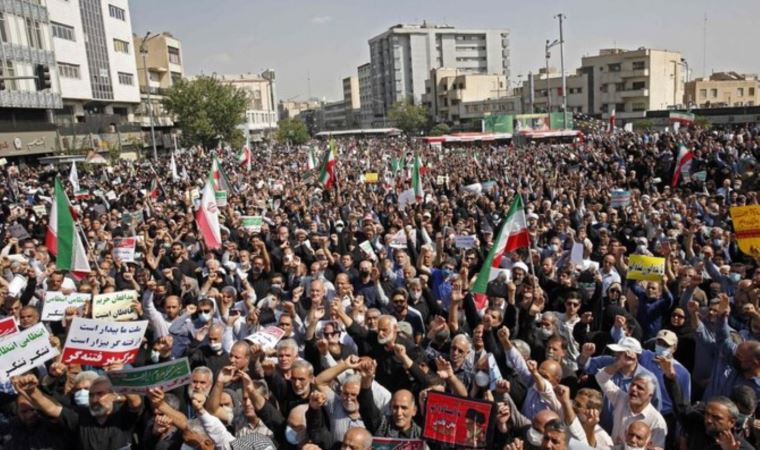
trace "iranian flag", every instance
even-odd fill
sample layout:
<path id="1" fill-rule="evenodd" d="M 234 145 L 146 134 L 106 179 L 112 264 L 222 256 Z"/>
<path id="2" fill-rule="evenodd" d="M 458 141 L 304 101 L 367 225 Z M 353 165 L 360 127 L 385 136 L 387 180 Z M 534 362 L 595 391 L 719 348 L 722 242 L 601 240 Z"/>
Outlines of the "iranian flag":
<path id="1" fill-rule="evenodd" d="M 211 175 L 213 183 L 213 191 L 230 191 L 230 184 L 228 179 L 221 165 L 218 161 L 216 157 L 214 157 L 212 163 Z"/>
<path id="2" fill-rule="evenodd" d="M 148 194 L 149 197 L 153 200 L 157 199 L 158 197 L 159 191 L 159 187 L 156 178 L 153 178 L 150 183 Z"/>
<path id="3" fill-rule="evenodd" d="M 413 167 L 412 178 L 412 185 L 415 195 L 415 196 L 418 201 L 424 198 L 423 182 L 422 177 L 422 164 L 420 159 L 418 155 L 415 155 Z"/>
<path id="4" fill-rule="evenodd" d="M 479 310 L 486 306 L 487 300 L 486 293 L 488 282 L 497 277 L 502 259 L 506 255 L 520 248 L 526 248 L 530 246 L 530 238 L 526 223 L 523 201 L 521 195 L 517 194 L 508 211 L 497 237 L 486 258 L 471 291 L 475 294 L 475 303 Z"/>
<path id="5" fill-rule="evenodd" d="M 56 258 L 56 269 L 69 271 L 80 277 L 91 271 L 87 257 L 87 252 L 77 231 L 74 214 L 73 216 L 70 203 L 65 193 L 60 178 L 56 176 L 54 196 L 49 216 L 48 227 L 45 243 L 49 250 Z"/>
<path id="6" fill-rule="evenodd" d="M 245 168 L 248 173 L 251 169 L 252 156 L 250 148 L 247 143 L 242 149 L 238 157 L 238 161 L 240 162 L 241 166 Z"/>
<path id="7" fill-rule="evenodd" d="M 614 107 L 613 107 L 610 114 L 609 119 L 609 131 L 613 131 L 616 125 L 616 112 Z"/>
<path id="8" fill-rule="evenodd" d="M 331 140 L 328 145 L 328 149 L 323 159 L 323 162 L 320 170 L 319 181 L 326 189 L 331 189 L 336 180 L 335 174 L 336 152 L 335 146 L 336 147 L 334 140 Z"/>
<path id="9" fill-rule="evenodd" d="M 221 247 L 221 233 L 218 215 L 214 186 L 213 170 L 212 170 L 202 191 L 200 207 L 196 210 L 195 215 L 198 228 L 202 235 L 208 249 L 215 249 Z"/>
<path id="10" fill-rule="evenodd" d="M 177 181 L 179 180 L 179 176 L 175 159 L 174 153 L 173 151 L 171 155 L 170 166 L 170 170 L 172 175 L 172 179 L 173 181 Z M 176 148 L 176 144 L 175 142 L 175 146 Z"/>
<path id="11" fill-rule="evenodd" d="M 72 186 L 73 192 L 77 192 L 81 190 L 79 182 L 78 174 L 75 160 L 72 164 L 69 176 L 69 181 L 71 182 Z"/>
<path id="12" fill-rule="evenodd" d="M 310 171 L 316 170 L 318 166 L 318 158 L 317 158 L 313 148 L 309 148 L 307 163 L 307 169 Z"/>
<path id="13" fill-rule="evenodd" d="M 669 121 L 672 123 L 679 123 L 682 125 L 689 125 L 693 124 L 695 120 L 695 116 L 693 113 L 683 112 L 669 112 Z"/>
<path id="14" fill-rule="evenodd" d="M 673 175 L 672 182 L 672 187 L 675 188 L 678 184 L 680 177 L 682 173 L 689 173 L 691 166 L 691 162 L 693 158 L 693 153 L 683 144 L 679 146 L 679 151 L 678 156 L 676 162 L 675 171 Z"/>

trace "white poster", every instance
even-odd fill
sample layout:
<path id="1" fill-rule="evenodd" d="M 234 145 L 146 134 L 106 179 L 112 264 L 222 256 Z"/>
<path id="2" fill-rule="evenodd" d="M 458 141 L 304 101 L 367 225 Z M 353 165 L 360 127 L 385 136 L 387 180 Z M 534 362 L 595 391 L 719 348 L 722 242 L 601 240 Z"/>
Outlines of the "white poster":
<path id="1" fill-rule="evenodd" d="M 135 262 L 135 250 L 137 241 L 137 237 L 128 237 L 126 238 L 115 238 L 114 240 L 113 255 L 114 259 L 118 259 L 123 262 Z"/>
<path id="2" fill-rule="evenodd" d="M 399 208 L 403 209 L 407 204 L 411 204 L 416 203 L 416 196 L 413 188 L 404 191 L 399 194 L 398 198 Z"/>
<path id="3" fill-rule="evenodd" d="M 476 247 L 476 235 L 459 235 L 455 237 L 455 247 L 461 249 L 468 249 Z"/>
<path id="4" fill-rule="evenodd" d="M 93 297 L 92 314 L 94 319 L 116 320 L 120 321 L 137 319 L 138 315 L 134 307 L 133 302 L 138 299 L 138 293 L 134 290 L 128 290 L 116 292 L 96 295 Z"/>
<path id="5" fill-rule="evenodd" d="M 8 337 L 0 343 L 0 370 L 6 378 L 21 374 L 41 365 L 59 354 L 58 350 L 50 344 L 49 334 L 43 323 L 39 323 L 17 334 Z"/>
<path id="6" fill-rule="evenodd" d="M 407 249 L 407 239 L 406 235 L 405 230 L 401 229 L 391 239 L 388 245 L 392 248 L 399 249 Z"/>
<path id="7" fill-rule="evenodd" d="M 246 337 L 245 340 L 259 345 L 265 352 L 273 349 L 284 335 L 285 334 L 284 330 L 274 326 L 268 326 Z"/>
<path id="8" fill-rule="evenodd" d="M 133 362 L 138 352 L 148 324 L 147 320 L 128 322 L 117 322 L 75 317 L 71 325 L 63 351 L 62 362 L 66 364 L 79 364 L 100 367 L 113 363 L 120 363 L 125 364 Z"/>
<path id="9" fill-rule="evenodd" d="M 73 293 L 66 295 L 59 291 L 47 291 L 45 294 L 41 319 L 43 321 L 61 321 L 64 317 L 66 308 L 71 307 L 80 307 L 84 305 L 87 300 L 90 300 L 91 294 L 87 293 Z"/>

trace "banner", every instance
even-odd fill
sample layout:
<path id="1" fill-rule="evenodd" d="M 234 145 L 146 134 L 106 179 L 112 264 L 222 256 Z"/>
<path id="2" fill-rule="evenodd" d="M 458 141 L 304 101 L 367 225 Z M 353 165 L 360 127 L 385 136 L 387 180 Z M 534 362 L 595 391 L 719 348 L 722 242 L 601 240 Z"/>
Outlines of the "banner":
<path id="1" fill-rule="evenodd" d="M 86 301 L 90 300 L 91 294 L 87 293 L 73 293 L 66 295 L 58 291 L 47 291 L 45 294 L 41 319 L 43 321 L 61 321 L 64 317 L 66 308 L 71 307 L 80 307 L 84 305 Z"/>
<path id="2" fill-rule="evenodd" d="M 617 189 L 615 190 L 611 190 L 609 194 L 611 198 L 610 206 L 614 208 L 624 208 L 630 205 L 631 199 L 631 195 L 630 191 Z"/>
<path id="3" fill-rule="evenodd" d="M 455 247 L 459 249 L 468 249 L 476 247 L 476 235 L 459 235 L 455 237 Z"/>
<path id="4" fill-rule="evenodd" d="M 741 251 L 755 258 L 760 257 L 760 205 L 750 205 L 730 208 L 730 213 L 732 220 L 734 231 Z"/>
<path id="5" fill-rule="evenodd" d="M 135 262 L 135 250 L 137 241 L 137 237 L 129 237 L 127 238 L 114 238 L 114 246 L 112 252 L 114 259 L 118 259 L 123 262 Z"/>
<path id="6" fill-rule="evenodd" d="M 115 320 L 117 321 L 134 320 L 139 318 L 132 302 L 138 299 L 138 293 L 134 290 L 127 290 L 116 292 L 96 295 L 93 297 L 92 314 L 93 319 Z"/>
<path id="7" fill-rule="evenodd" d="M 241 216 L 241 226 L 247 231 L 255 233 L 259 233 L 261 230 L 263 220 L 262 216 Z"/>
<path id="8" fill-rule="evenodd" d="M 626 279 L 644 281 L 658 281 L 662 280 L 664 273 L 665 258 L 640 255 L 631 255 L 628 259 L 628 270 Z"/>
<path id="9" fill-rule="evenodd" d="M 424 442 L 420 439 L 407 439 L 393 438 L 373 437 L 371 448 L 374 450 L 422 450 L 424 447 Z"/>
<path id="10" fill-rule="evenodd" d="M 0 320 L 0 339 L 13 335 L 19 332 L 16 322 L 13 317 L 7 317 Z"/>
<path id="11" fill-rule="evenodd" d="M 450 445 L 472 448 L 484 448 L 488 440 L 488 430 L 493 404 L 489 402 L 472 400 L 461 397 L 434 391 L 430 391 L 427 398 L 424 419 L 423 438 Z"/>
<path id="12" fill-rule="evenodd" d="M 191 379 L 191 371 L 187 357 L 158 364 L 136 368 L 110 372 L 106 374 L 111 381 L 115 393 L 146 395 L 150 388 L 161 388 L 165 393 L 177 387 L 189 384 Z"/>
<path id="13" fill-rule="evenodd" d="M 71 325 L 63 351 L 62 363 L 67 364 L 77 364 L 101 367 L 111 363 L 120 363 L 125 364 L 133 362 L 138 352 L 148 324 L 147 320 L 128 322 L 116 322 L 75 317 Z"/>
<path id="14" fill-rule="evenodd" d="M 364 182 L 369 184 L 373 184 L 378 182 L 378 173 L 376 172 L 368 172 L 364 174 Z"/>
<path id="15" fill-rule="evenodd" d="M 227 191 L 215 191 L 215 199 L 217 207 L 223 207 L 227 205 Z"/>
<path id="16" fill-rule="evenodd" d="M 513 129 L 514 115 L 490 115 L 483 119 L 482 131 L 486 133 L 513 133 Z"/>
<path id="17" fill-rule="evenodd" d="M 405 230 L 401 229 L 391 239 L 388 245 L 392 248 L 399 249 L 407 249 L 407 239 L 406 235 Z"/>
<path id="18" fill-rule="evenodd" d="M 408 204 L 412 204 L 416 202 L 416 197 L 414 189 L 409 189 L 402 192 L 398 195 L 398 200 L 399 208 L 402 209 Z"/>
<path id="19" fill-rule="evenodd" d="M 5 338 L 0 344 L 0 373 L 4 374 L 6 378 L 21 374 L 41 365 L 59 354 L 58 350 L 50 344 L 49 334 L 43 323 L 39 323 L 21 332 Z"/>
<path id="20" fill-rule="evenodd" d="M 284 335 L 285 331 L 278 327 L 274 326 L 268 326 L 246 337 L 245 340 L 257 344 L 265 351 L 273 349 Z"/>

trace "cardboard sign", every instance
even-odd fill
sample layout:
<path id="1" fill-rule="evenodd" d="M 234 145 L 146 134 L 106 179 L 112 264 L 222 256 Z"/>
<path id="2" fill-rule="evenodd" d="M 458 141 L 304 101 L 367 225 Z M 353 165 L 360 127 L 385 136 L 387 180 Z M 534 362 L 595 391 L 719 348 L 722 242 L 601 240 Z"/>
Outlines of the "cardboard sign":
<path id="1" fill-rule="evenodd" d="M 407 205 L 416 203 L 416 196 L 413 188 L 401 192 L 398 196 L 398 200 L 399 208 L 403 209 Z"/>
<path id="2" fill-rule="evenodd" d="M 34 205 L 33 207 L 32 205 L 33 212 L 39 217 L 45 217 L 47 214 L 47 210 L 45 206 L 46 205 Z"/>
<path id="3" fill-rule="evenodd" d="M 75 317 L 71 325 L 63 351 L 62 362 L 66 364 L 77 364 L 101 367 L 113 363 L 120 363 L 125 364 L 133 362 L 136 357 L 148 324 L 147 320 L 128 322 L 115 322 Z"/>
<path id="4" fill-rule="evenodd" d="M 256 233 L 260 233 L 263 221 L 262 216 L 241 216 L 241 224 L 244 229 L 251 232 Z"/>
<path id="5" fill-rule="evenodd" d="M 7 317 L 0 320 L 0 339 L 16 334 L 19 330 L 17 326 L 16 322 L 13 317 Z"/>
<path id="6" fill-rule="evenodd" d="M 374 450 L 422 450 L 424 447 L 424 442 L 420 439 L 407 439 L 391 438 L 373 437 L 371 448 Z"/>
<path id="7" fill-rule="evenodd" d="M 388 244 L 391 248 L 400 249 L 407 249 L 407 238 L 404 229 L 400 230 L 393 236 Z"/>
<path id="8" fill-rule="evenodd" d="M 8 227 L 8 231 L 11 236 L 16 239 L 21 240 L 27 239 L 31 237 L 26 228 L 20 224 L 14 223 Z"/>
<path id="9" fill-rule="evenodd" d="M 246 337 L 245 340 L 259 345 L 265 351 L 272 350 L 284 335 L 285 331 L 275 326 L 268 326 Z"/>
<path id="10" fill-rule="evenodd" d="M 624 208 L 630 205 L 631 199 L 631 195 L 630 191 L 624 190 L 611 190 L 610 195 L 611 199 L 610 206 L 614 208 Z"/>
<path id="11" fill-rule="evenodd" d="M 372 246 L 372 244 L 368 241 L 363 241 L 363 242 L 359 244 L 360 249 L 366 254 L 374 261 L 376 261 L 377 260 L 377 256 Z"/>
<path id="12" fill-rule="evenodd" d="M 41 365 L 59 354 L 58 350 L 50 344 L 49 334 L 43 323 L 38 323 L 30 328 L 6 338 L 0 344 L 0 372 L 8 378 L 17 375 L 21 374 Z"/>
<path id="13" fill-rule="evenodd" d="M 446 444 L 470 448 L 484 448 L 489 440 L 488 435 L 489 423 L 493 404 L 489 402 L 472 400 L 431 390 L 428 395 L 425 408 L 425 419 L 422 438 Z"/>
<path id="14" fill-rule="evenodd" d="M 44 299 L 43 308 L 41 316 L 41 321 L 60 321 L 64 318 L 66 308 L 71 307 L 80 307 L 84 305 L 86 301 L 90 300 L 91 294 L 87 293 L 74 293 L 66 295 L 58 291 L 46 291 Z"/>
<path id="15" fill-rule="evenodd" d="M 571 252 L 570 262 L 573 264 L 583 264 L 584 247 L 584 243 L 574 242 Z"/>
<path id="16" fill-rule="evenodd" d="M 93 297 L 92 316 L 95 319 L 100 319 L 121 321 L 137 319 L 138 315 L 132 303 L 138 299 L 138 293 L 134 290 L 127 290 L 116 292 L 96 295 Z"/>
<path id="17" fill-rule="evenodd" d="M 137 241 L 137 237 L 128 237 L 126 238 L 114 238 L 114 246 L 112 252 L 114 259 L 118 259 L 123 262 L 135 262 L 135 250 Z"/>
<path id="18" fill-rule="evenodd" d="M 448 175 L 442 176 L 444 175 L 438 175 L 436 178 L 436 185 L 441 185 L 448 184 L 450 179 Z"/>
<path id="19" fill-rule="evenodd" d="M 760 205 L 749 205 L 730 208 L 730 212 L 739 247 L 741 251 L 756 258 L 760 257 Z"/>
<path id="20" fill-rule="evenodd" d="M 661 281 L 664 275 L 665 258 L 640 255 L 631 255 L 628 260 L 628 270 L 626 279 L 644 281 Z"/>
<path id="21" fill-rule="evenodd" d="M 187 357 L 180 359 L 154 365 L 130 369 L 126 369 L 118 371 L 108 372 L 107 375 L 111 381 L 114 391 L 123 394 L 128 394 L 147 395 L 149 388 L 159 388 L 167 392 L 177 387 L 189 384 L 191 379 L 191 371 Z"/>
<path id="22" fill-rule="evenodd" d="M 218 208 L 219 207 L 223 207 L 227 205 L 227 192 L 225 191 L 215 191 L 215 200 Z"/>
<path id="23" fill-rule="evenodd" d="M 364 182 L 369 184 L 373 184 L 378 182 L 379 176 L 377 172 L 368 172 L 364 174 Z"/>
<path id="24" fill-rule="evenodd" d="M 459 235 L 455 237 L 455 247 L 459 249 L 470 249 L 476 246 L 476 235 Z"/>

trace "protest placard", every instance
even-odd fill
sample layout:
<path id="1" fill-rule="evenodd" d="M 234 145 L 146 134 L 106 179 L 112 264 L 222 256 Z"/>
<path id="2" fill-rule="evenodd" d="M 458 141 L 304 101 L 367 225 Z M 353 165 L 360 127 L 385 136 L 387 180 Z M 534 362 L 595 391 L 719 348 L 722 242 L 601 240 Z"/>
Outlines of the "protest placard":
<path id="1" fill-rule="evenodd" d="M 41 316 L 41 320 L 46 321 L 60 321 L 64 318 L 66 307 L 80 307 L 84 305 L 86 301 L 90 299 L 91 294 L 87 293 L 73 293 L 66 295 L 59 291 L 46 291 L 44 299 L 43 308 Z"/>
<path id="2" fill-rule="evenodd" d="M 260 233 L 263 221 L 262 216 L 241 216 L 241 224 L 244 229 L 251 232 L 256 233 Z"/>
<path id="3" fill-rule="evenodd" d="M 27 278 L 20 274 L 15 274 L 11 281 L 8 285 L 8 293 L 13 297 L 19 297 L 21 293 L 26 287 L 28 282 Z"/>
<path id="4" fill-rule="evenodd" d="M 215 191 L 215 199 L 217 207 L 223 207 L 227 205 L 227 191 Z"/>
<path id="5" fill-rule="evenodd" d="M 148 324 L 147 320 L 128 322 L 117 322 L 75 317 L 71 325 L 63 351 L 62 362 L 66 364 L 77 364 L 101 367 L 113 363 L 120 363 L 125 364 L 133 362 L 138 352 Z"/>
<path id="6" fill-rule="evenodd" d="M 389 245 L 391 248 L 400 249 L 407 249 L 407 239 L 406 235 L 405 230 L 401 229 L 390 239 Z"/>
<path id="7" fill-rule="evenodd" d="M 476 235 L 459 235 L 455 237 L 455 247 L 459 249 L 468 249 L 476 247 Z"/>
<path id="8" fill-rule="evenodd" d="M 582 264 L 583 262 L 584 248 L 584 244 L 579 242 L 574 242 L 571 251 L 571 255 L 570 262 L 573 264 Z"/>
<path id="9" fill-rule="evenodd" d="M 760 257 L 760 205 L 749 205 L 730 208 L 730 213 L 739 248 L 746 254 L 756 258 Z"/>
<path id="10" fill-rule="evenodd" d="M 259 345 L 265 351 L 273 349 L 283 336 L 285 334 L 284 330 L 275 326 L 268 326 L 246 337 L 245 340 Z"/>
<path id="11" fill-rule="evenodd" d="M 39 217 L 44 217 L 48 214 L 45 205 L 35 205 L 31 208 L 33 208 L 33 212 Z"/>
<path id="12" fill-rule="evenodd" d="M 610 206 L 614 208 L 624 208 L 630 205 L 631 197 L 630 191 L 624 190 L 616 189 L 610 191 L 610 198 L 611 196 Z"/>
<path id="13" fill-rule="evenodd" d="M 373 248 L 371 243 L 368 241 L 363 241 L 363 242 L 359 244 L 360 249 L 374 261 L 377 261 L 377 256 Z"/>
<path id="14" fill-rule="evenodd" d="M 120 321 L 137 319 L 138 315 L 133 305 L 133 301 L 138 299 L 138 293 L 134 290 L 128 290 L 101 294 L 93 296 L 92 315 L 93 319 L 115 320 Z"/>
<path id="15" fill-rule="evenodd" d="M 10 377 L 21 374 L 41 365 L 59 354 L 58 350 L 50 344 L 49 334 L 43 323 L 39 323 L 23 331 L 5 338 L 0 344 L 0 370 L 4 373 L 5 377 Z"/>
<path id="16" fill-rule="evenodd" d="M 111 381 L 114 392 L 122 394 L 128 394 L 147 395 L 149 388 L 159 388 L 167 392 L 177 387 L 189 384 L 191 379 L 191 373 L 189 363 L 187 357 L 158 364 L 136 368 L 110 372 L 106 374 Z"/>
<path id="17" fill-rule="evenodd" d="M 373 437 L 371 448 L 374 450 L 422 450 L 424 447 L 422 439 L 407 439 L 393 438 Z"/>
<path id="18" fill-rule="evenodd" d="M 7 317 L 0 320 L 0 339 L 13 335 L 19 331 L 14 317 Z"/>
<path id="19" fill-rule="evenodd" d="M 707 176 L 707 172 L 705 171 L 699 171 L 695 173 L 693 173 L 691 178 L 696 181 L 703 182 L 703 184 L 706 180 Z"/>
<path id="20" fill-rule="evenodd" d="M 430 391 L 428 395 L 425 408 L 423 438 L 446 444 L 471 448 L 484 448 L 488 440 L 488 428 L 493 404 L 489 402 L 472 400 L 466 398 L 434 391 Z"/>
<path id="21" fill-rule="evenodd" d="M 398 195 L 398 200 L 399 208 L 402 209 L 408 204 L 412 204 L 416 202 L 416 197 L 414 189 L 409 189 L 402 192 Z"/>
<path id="22" fill-rule="evenodd" d="M 658 281 L 662 280 L 664 273 L 665 258 L 657 257 L 653 257 L 642 255 L 631 255 L 628 259 L 628 270 L 626 278 L 630 280 L 649 281 Z"/>
<path id="23" fill-rule="evenodd" d="M 369 184 L 373 184 L 378 182 L 378 180 L 379 176 L 377 172 L 368 172 L 364 174 L 364 182 Z"/>
<path id="24" fill-rule="evenodd" d="M 124 262 L 135 262 L 135 250 L 137 241 L 137 237 L 127 237 L 125 238 L 113 238 L 114 244 L 112 253 L 114 258 Z"/>

